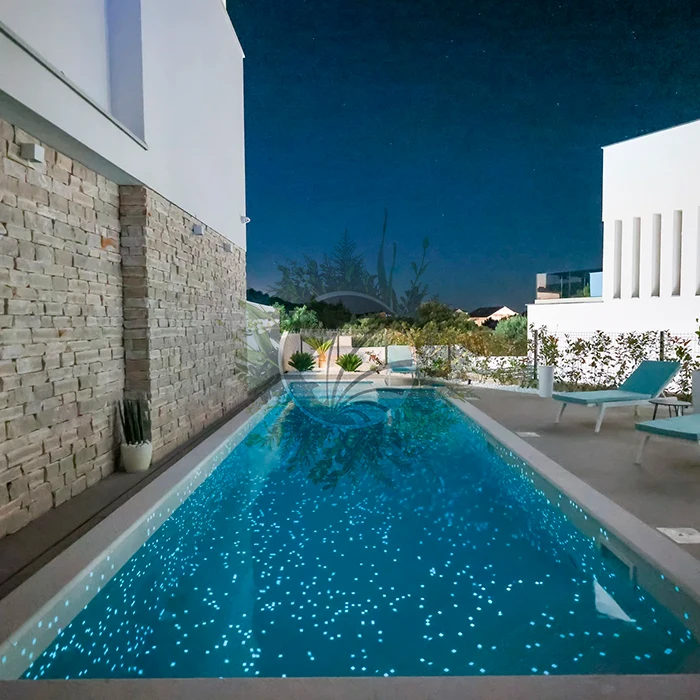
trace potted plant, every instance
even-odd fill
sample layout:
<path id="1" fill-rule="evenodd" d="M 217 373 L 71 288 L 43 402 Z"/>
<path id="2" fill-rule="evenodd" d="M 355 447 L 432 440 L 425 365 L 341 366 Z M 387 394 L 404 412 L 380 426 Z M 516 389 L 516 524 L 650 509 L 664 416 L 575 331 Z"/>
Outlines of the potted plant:
<path id="1" fill-rule="evenodd" d="M 357 354 L 351 353 L 341 355 L 336 361 L 336 364 L 341 367 L 341 369 L 347 372 L 355 372 L 362 364 L 362 359 Z"/>
<path id="2" fill-rule="evenodd" d="M 143 399 L 125 399 L 118 404 L 123 440 L 121 446 L 121 453 L 122 463 L 126 472 L 131 473 L 146 471 L 150 466 L 152 458 L 151 427 L 150 411 L 147 402 Z"/>
<path id="3" fill-rule="evenodd" d="M 541 328 L 538 334 L 540 346 L 540 353 L 542 361 L 538 368 L 538 393 L 540 397 L 549 398 L 553 395 L 554 370 L 556 366 L 559 354 L 558 345 L 558 339 L 555 335 L 551 335 L 546 332 L 546 328 Z"/>
<path id="4" fill-rule="evenodd" d="M 328 352 L 333 344 L 333 339 L 324 340 L 320 338 L 310 337 L 304 340 L 308 345 L 318 353 L 318 363 L 319 369 L 325 367 Z"/>
<path id="5" fill-rule="evenodd" d="M 294 369 L 300 372 L 309 371 L 313 369 L 315 364 L 315 361 L 311 353 L 299 351 L 292 354 L 289 360 L 289 365 Z"/>

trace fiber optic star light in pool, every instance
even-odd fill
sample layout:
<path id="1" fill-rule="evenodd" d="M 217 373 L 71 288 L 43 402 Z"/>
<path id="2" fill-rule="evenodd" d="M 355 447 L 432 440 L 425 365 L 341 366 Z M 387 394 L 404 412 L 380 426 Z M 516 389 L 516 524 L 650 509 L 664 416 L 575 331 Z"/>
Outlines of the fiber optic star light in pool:
<path id="1" fill-rule="evenodd" d="M 378 392 L 376 400 L 392 417 L 356 431 L 309 420 L 297 404 L 284 399 L 184 502 L 28 668 L 25 678 L 372 676 L 653 673 L 700 671 L 698 642 L 678 619 L 626 576 L 542 494 L 526 471 L 505 462 L 475 425 L 433 390 L 412 390 L 404 393 Z"/>

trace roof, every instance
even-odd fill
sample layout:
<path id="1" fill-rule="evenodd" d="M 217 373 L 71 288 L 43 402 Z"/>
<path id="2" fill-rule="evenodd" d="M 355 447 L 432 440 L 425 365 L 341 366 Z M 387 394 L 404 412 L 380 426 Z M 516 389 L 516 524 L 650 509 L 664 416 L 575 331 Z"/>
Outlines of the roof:
<path id="1" fill-rule="evenodd" d="M 486 307 L 480 307 L 468 313 L 471 318 L 487 318 L 492 315 L 500 311 L 504 310 L 508 312 L 517 313 L 512 311 L 512 310 L 505 306 L 490 306 Z"/>

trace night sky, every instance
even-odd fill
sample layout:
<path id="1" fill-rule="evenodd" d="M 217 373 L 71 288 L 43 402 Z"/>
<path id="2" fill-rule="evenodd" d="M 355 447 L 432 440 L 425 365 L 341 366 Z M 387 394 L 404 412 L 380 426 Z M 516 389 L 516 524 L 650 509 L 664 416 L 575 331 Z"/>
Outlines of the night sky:
<path id="1" fill-rule="evenodd" d="M 278 278 L 277 263 L 328 252 L 346 227 L 366 255 L 367 267 L 374 273 L 384 205 L 389 209 L 388 242 L 398 242 L 399 291 L 408 284 L 410 262 L 420 257 L 422 238 L 430 237 L 428 290 L 448 303 L 468 310 L 479 305 L 504 304 L 520 309 L 533 298 L 536 272 L 601 266 L 601 182 L 603 145 L 700 118 L 700 20 L 693 1 L 587 0 L 580 2 L 521 0 L 228 0 L 229 12 L 244 49 L 247 181 L 249 285 L 266 291 Z"/>

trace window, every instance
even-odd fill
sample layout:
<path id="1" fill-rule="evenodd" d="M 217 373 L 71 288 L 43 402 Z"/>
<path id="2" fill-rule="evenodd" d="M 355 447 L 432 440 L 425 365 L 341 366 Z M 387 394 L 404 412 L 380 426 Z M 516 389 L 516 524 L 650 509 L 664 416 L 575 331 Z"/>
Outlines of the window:
<path id="1" fill-rule="evenodd" d="M 682 258 L 682 211 L 676 209 L 673 213 L 673 234 L 672 265 L 672 296 L 679 296 L 681 292 Z"/>
<path id="2" fill-rule="evenodd" d="M 661 214 L 654 214 L 652 222 L 652 240 L 651 263 L 651 296 L 659 297 L 660 293 L 661 251 Z"/>
<path id="3" fill-rule="evenodd" d="M 640 258 L 641 236 L 641 219 L 638 217 L 634 217 L 632 227 L 632 283 L 631 296 L 637 298 L 640 296 Z"/>
<path id="4" fill-rule="evenodd" d="M 613 264 L 614 268 L 613 283 L 613 298 L 621 298 L 621 283 L 622 261 L 622 220 L 615 220 L 614 233 L 614 253 Z"/>

